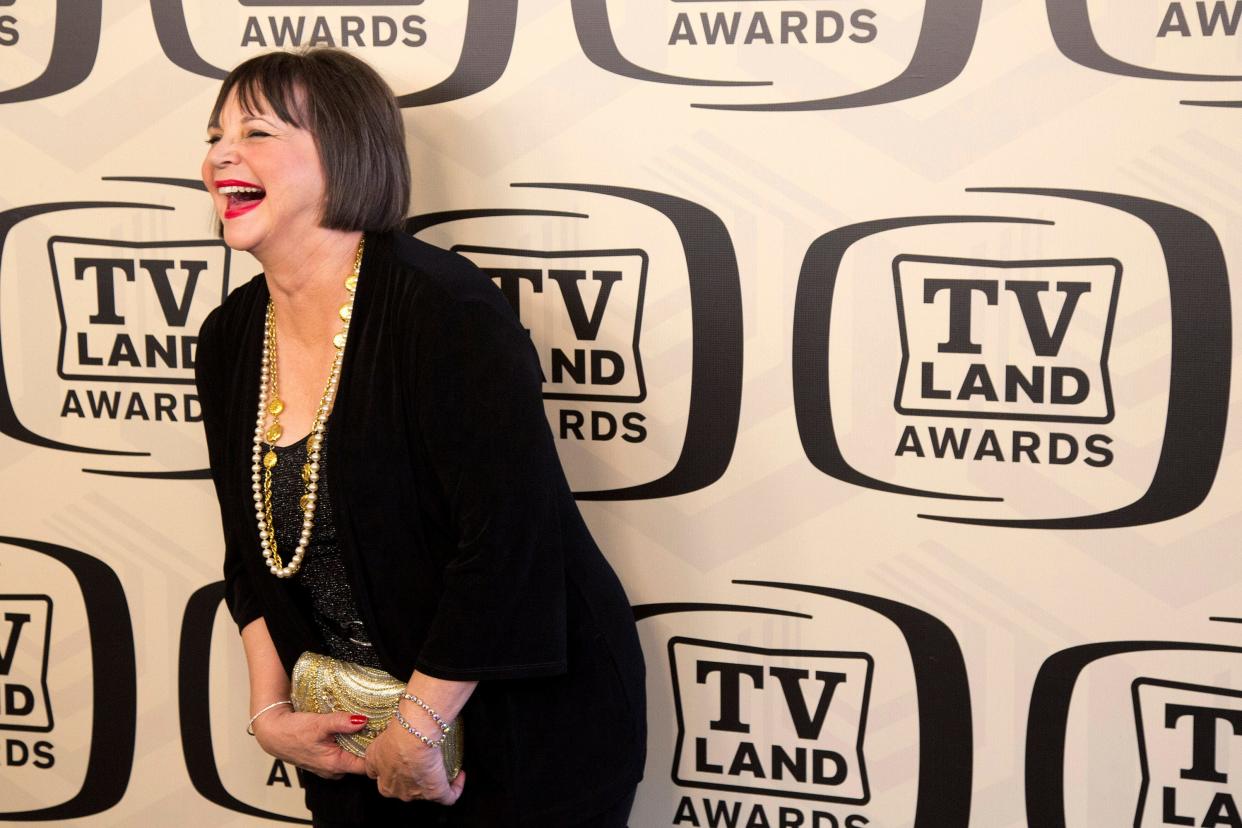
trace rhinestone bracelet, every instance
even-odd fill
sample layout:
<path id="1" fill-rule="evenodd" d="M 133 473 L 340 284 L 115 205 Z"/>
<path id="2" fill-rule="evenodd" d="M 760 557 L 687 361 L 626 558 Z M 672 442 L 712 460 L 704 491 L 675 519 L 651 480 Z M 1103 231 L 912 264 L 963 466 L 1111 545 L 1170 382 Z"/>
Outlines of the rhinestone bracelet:
<path id="1" fill-rule="evenodd" d="M 403 698 L 412 702 L 420 707 L 429 715 L 444 734 L 451 733 L 451 725 L 443 721 L 441 717 L 422 699 L 414 695 L 407 693 L 402 693 Z"/>
<path id="2" fill-rule="evenodd" d="M 430 739 L 415 728 L 405 719 L 399 710 L 394 710 L 394 716 L 399 724 L 412 735 L 418 738 L 428 747 L 434 749 L 439 749 L 443 743 L 443 739 L 434 740 Z"/>

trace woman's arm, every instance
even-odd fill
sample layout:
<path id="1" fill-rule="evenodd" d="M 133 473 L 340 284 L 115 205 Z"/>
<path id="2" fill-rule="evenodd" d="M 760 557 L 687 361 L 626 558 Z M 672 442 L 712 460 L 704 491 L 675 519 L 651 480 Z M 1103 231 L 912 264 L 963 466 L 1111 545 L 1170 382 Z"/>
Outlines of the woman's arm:
<path id="1" fill-rule="evenodd" d="M 352 716 L 346 712 L 323 714 L 293 712 L 287 705 L 280 705 L 262 714 L 253 724 L 254 735 L 265 752 L 325 778 L 339 778 L 345 773 L 365 773 L 366 766 L 363 760 L 341 749 L 334 737 L 336 733 L 354 733 L 366 724 L 365 716 Z M 241 630 L 250 680 L 250 708 L 253 713 L 277 701 L 287 700 L 290 696 L 290 683 L 263 619 L 259 617 Z"/>
<path id="2" fill-rule="evenodd" d="M 366 759 L 366 773 L 377 781 L 379 792 L 384 796 L 405 800 L 424 799 L 450 805 L 457 801 L 463 788 L 466 774 L 462 770 L 451 783 L 447 778 L 440 749 L 430 747 L 398 724 L 394 719 L 368 749 Z M 456 722 L 462 708 L 477 685 L 477 681 L 453 681 L 440 679 L 415 671 L 407 685 L 405 692 L 421 699 L 447 723 Z M 442 736 L 440 729 L 427 712 L 411 701 L 403 698 L 399 704 L 401 715 L 416 729 L 434 741 Z"/>

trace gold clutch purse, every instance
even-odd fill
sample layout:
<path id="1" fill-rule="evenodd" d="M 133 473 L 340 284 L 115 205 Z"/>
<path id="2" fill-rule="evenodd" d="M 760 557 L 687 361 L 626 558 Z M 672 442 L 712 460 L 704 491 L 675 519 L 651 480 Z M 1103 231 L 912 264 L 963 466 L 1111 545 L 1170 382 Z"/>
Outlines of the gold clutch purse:
<path id="1" fill-rule="evenodd" d="M 369 745 L 389 724 L 405 690 L 405 683 L 381 670 L 307 651 L 300 656 L 293 669 L 291 695 L 293 709 L 300 712 L 325 713 L 340 711 L 365 715 L 368 723 L 357 733 L 338 733 L 335 738 L 343 750 L 360 757 L 364 756 Z M 461 717 L 443 737 L 440 749 L 448 778 L 453 780 L 461 769 L 463 737 Z"/>

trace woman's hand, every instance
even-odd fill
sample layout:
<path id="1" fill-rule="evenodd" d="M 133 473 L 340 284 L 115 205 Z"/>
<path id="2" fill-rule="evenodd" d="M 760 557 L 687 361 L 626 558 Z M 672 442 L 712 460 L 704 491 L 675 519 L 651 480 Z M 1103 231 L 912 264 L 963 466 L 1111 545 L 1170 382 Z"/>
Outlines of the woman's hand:
<path id="1" fill-rule="evenodd" d="M 428 746 L 393 722 L 368 746 L 365 763 L 367 775 L 376 780 L 380 795 L 405 801 L 418 799 L 434 801 L 444 805 L 452 805 L 460 797 L 465 781 L 465 772 L 461 771 L 452 782 L 448 780 L 441 751 Z M 419 729 L 435 734 L 439 733 L 428 718 L 426 728 Z M 403 715 L 422 717 L 421 711 L 403 710 Z"/>
<path id="2" fill-rule="evenodd" d="M 327 779 L 338 779 L 346 773 L 366 774 L 366 764 L 363 759 L 344 751 L 333 737 L 338 733 L 355 733 L 366 725 L 366 717 L 342 712 L 323 714 L 294 712 L 282 707 L 266 713 L 256 720 L 253 727 L 257 739 L 264 752 Z"/>

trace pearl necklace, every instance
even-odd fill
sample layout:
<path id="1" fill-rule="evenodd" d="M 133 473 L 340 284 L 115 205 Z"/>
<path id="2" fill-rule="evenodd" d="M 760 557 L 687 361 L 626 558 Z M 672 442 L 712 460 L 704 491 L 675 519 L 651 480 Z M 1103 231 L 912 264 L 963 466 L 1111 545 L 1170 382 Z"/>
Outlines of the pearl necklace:
<path id="1" fill-rule="evenodd" d="M 285 408 L 278 392 L 275 307 L 270 298 L 267 306 L 261 364 L 259 397 L 252 453 L 252 489 L 261 551 L 270 572 L 278 578 L 289 578 L 297 573 L 305 556 L 312 532 L 317 499 L 321 452 L 327 421 L 338 387 L 349 325 L 365 242 L 365 237 L 359 241 L 351 275 L 346 278 L 344 285 L 350 299 L 339 308 L 338 314 L 343 324 L 342 329 L 332 338 L 336 351 L 326 384 L 317 409 L 307 444 L 307 461 L 301 470 L 305 490 L 298 502 L 303 514 L 300 536 L 294 553 L 288 564 L 284 564 L 278 551 L 271 506 L 271 471 L 279 459 L 273 448 L 284 432 L 277 418 Z M 263 447 L 265 438 L 270 447 L 265 454 Z M 268 415 L 272 417 L 272 424 L 265 428 Z"/>

